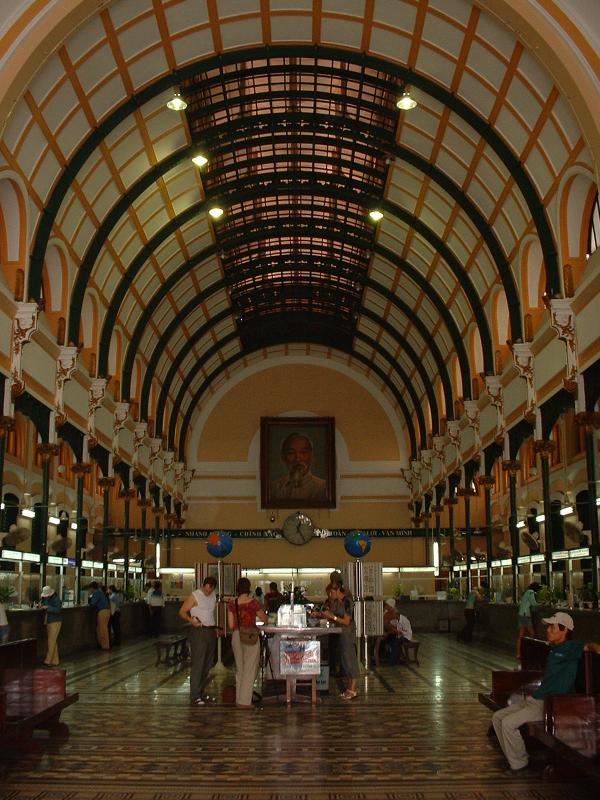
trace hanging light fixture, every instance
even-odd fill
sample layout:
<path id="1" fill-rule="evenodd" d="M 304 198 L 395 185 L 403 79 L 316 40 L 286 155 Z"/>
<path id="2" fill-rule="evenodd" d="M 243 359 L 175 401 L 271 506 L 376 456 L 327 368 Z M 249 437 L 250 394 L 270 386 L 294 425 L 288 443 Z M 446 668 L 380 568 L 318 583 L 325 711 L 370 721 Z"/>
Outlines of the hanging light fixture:
<path id="1" fill-rule="evenodd" d="M 414 109 L 418 104 L 410 95 L 409 91 L 404 91 L 399 99 L 397 100 L 396 105 L 399 110 L 405 111 Z"/>
<path id="2" fill-rule="evenodd" d="M 167 108 L 171 110 L 180 112 L 186 109 L 188 104 L 187 103 L 178 91 L 176 91 L 171 99 L 166 104 Z"/>
<path id="3" fill-rule="evenodd" d="M 383 217 L 384 215 L 381 211 L 377 209 L 374 209 L 368 213 L 371 220 L 375 222 L 379 222 Z"/>
<path id="4" fill-rule="evenodd" d="M 200 168 L 204 166 L 208 163 L 208 158 L 201 153 L 196 153 L 192 158 L 192 162 L 198 167 Z"/>
<path id="5" fill-rule="evenodd" d="M 218 206 L 212 206 L 208 211 L 209 215 L 214 219 L 216 220 L 220 218 L 224 213 L 224 209 L 222 207 Z"/>

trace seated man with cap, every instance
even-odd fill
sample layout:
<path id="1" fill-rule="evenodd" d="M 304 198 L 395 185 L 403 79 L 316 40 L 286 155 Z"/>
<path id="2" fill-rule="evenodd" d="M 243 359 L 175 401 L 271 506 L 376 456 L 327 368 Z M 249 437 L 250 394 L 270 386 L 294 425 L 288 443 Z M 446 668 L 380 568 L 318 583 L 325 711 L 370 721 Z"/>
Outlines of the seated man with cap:
<path id="1" fill-rule="evenodd" d="M 501 748 L 509 763 L 508 775 L 518 775 L 528 768 L 529 758 L 523 739 L 519 730 L 520 726 L 528 722 L 542 721 L 544 717 L 544 696 L 570 694 L 574 689 L 579 660 L 584 650 L 600 653 L 600 645 L 592 643 L 586 644 L 582 641 L 573 639 L 574 622 L 572 617 L 564 612 L 557 612 L 552 616 L 542 620 L 547 626 L 546 635 L 550 648 L 541 684 L 535 692 L 519 703 L 508 706 L 494 713 L 492 721 Z"/>
<path id="2" fill-rule="evenodd" d="M 389 598 L 385 601 L 384 618 L 384 630 L 387 635 L 386 642 L 390 648 L 390 663 L 393 665 L 400 663 L 401 659 L 402 642 L 412 640 L 412 629 L 411 624 L 407 617 L 396 611 L 396 602 L 394 598 Z"/>

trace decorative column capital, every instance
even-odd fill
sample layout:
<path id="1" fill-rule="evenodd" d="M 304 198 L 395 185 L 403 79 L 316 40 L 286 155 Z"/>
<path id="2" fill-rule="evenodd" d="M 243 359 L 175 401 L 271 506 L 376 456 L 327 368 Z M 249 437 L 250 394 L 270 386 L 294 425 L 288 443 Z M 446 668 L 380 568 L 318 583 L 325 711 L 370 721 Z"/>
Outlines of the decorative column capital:
<path id="1" fill-rule="evenodd" d="M 114 487 L 115 483 L 115 477 L 102 477 L 98 480 L 98 484 L 103 490 L 107 490 L 110 488 Z"/>
<path id="2" fill-rule="evenodd" d="M 521 469 L 521 463 L 517 460 L 506 460 L 502 462 L 502 471 L 508 472 L 512 475 L 516 475 Z"/>
<path id="3" fill-rule="evenodd" d="M 91 464 L 87 462 L 80 462 L 72 465 L 71 470 L 72 473 L 77 476 L 91 473 Z"/>
<path id="4" fill-rule="evenodd" d="M 59 451 L 59 445 L 52 443 L 40 443 L 36 445 L 36 453 L 41 456 L 42 460 L 45 462 L 49 461 L 51 457 L 58 455 Z"/>
<path id="5" fill-rule="evenodd" d="M 15 425 L 15 418 L 8 416 L 0 416 L 0 436 L 6 436 L 9 432 L 13 430 Z"/>
<path id="6" fill-rule="evenodd" d="M 548 459 L 552 453 L 554 453 L 556 449 L 556 442 L 548 440 L 541 439 L 543 440 L 534 440 L 534 452 L 541 455 L 540 456 L 545 459 Z"/>
<path id="7" fill-rule="evenodd" d="M 485 490 L 491 490 L 495 486 L 496 482 L 495 477 L 488 475 L 482 475 L 477 478 L 477 482 L 482 486 L 483 486 Z"/>
<path id="8" fill-rule="evenodd" d="M 587 432 L 591 432 L 595 429 L 600 428 L 600 412 L 581 412 L 575 415 L 575 420 L 577 424 L 583 426 Z"/>
<path id="9" fill-rule="evenodd" d="M 457 450 L 461 449 L 460 448 L 460 422 L 456 420 L 448 420 L 446 424 L 448 439 L 450 444 L 454 445 Z"/>
<path id="10" fill-rule="evenodd" d="M 136 496 L 136 488 L 130 488 L 126 489 L 121 487 L 118 494 L 119 498 L 123 499 L 130 500 Z"/>

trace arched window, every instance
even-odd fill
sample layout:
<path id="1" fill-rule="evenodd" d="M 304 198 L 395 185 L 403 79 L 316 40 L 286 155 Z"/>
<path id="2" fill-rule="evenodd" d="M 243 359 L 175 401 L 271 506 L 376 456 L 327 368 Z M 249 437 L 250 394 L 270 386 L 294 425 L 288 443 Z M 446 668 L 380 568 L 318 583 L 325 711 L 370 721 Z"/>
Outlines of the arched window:
<path id="1" fill-rule="evenodd" d="M 598 247 L 600 243 L 600 206 L 598 193 L 596 193 L 591 213 L 588 234 L 588 240 L 586 254 L 588 258 Z"/>

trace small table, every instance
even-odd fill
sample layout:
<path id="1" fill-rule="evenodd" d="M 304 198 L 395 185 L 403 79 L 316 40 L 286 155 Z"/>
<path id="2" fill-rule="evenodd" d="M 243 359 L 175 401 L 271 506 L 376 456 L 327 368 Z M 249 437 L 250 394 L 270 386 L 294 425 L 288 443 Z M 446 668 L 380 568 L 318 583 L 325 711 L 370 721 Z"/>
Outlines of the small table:
<path id="1" fill-rule="evenodd" d="M 284 676 L 286 683 L 286 692 L 284 696 L 279 694 L 262 699 L 264 703 L 285 701 L 289 706 L 293 701 L 317 704 L 316 675 L 289 674 Z M 265 625 L 258 629 L 267 636 L 279 636 L 290 639 L 315 640 L 328 635 L 339 635 L 342 629 L 338 627 L 322 627 L 318 626 L 301 628 Z M 306 697 L 297 693 L 297 683 L 304 680 L 310 681 L 311 689 L 311 697 Z"/>

